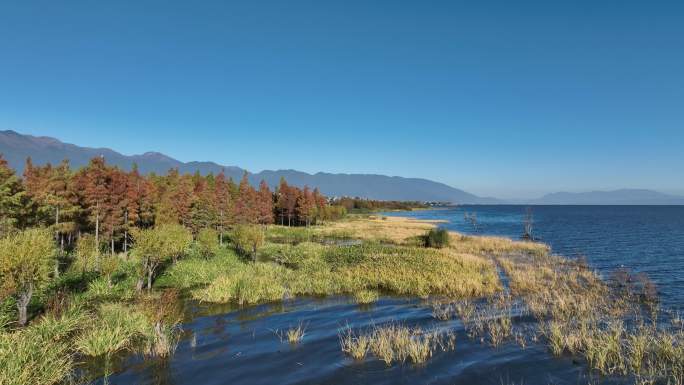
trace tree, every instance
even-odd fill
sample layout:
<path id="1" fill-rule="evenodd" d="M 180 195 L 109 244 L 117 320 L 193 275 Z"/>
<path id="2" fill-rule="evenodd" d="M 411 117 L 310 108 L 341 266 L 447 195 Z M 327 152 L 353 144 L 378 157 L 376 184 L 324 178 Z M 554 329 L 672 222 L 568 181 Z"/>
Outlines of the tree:
<path id="1" fill-rule="evenodd" d="M 103 157 L 96 157 L 91 160 L 88 166 L 80 170 L 75 179 L 75 183 L 80 194 L 81 206 L 88 212 L 88 220 L 90 224 L 94 224 L 95 245 L 99 251 L 100 241 L 100 223 L 110 207 L 106 207 L 111 183 L 111 176 Z"/>
<path id="2" fill-rule="evenodd" d="M 316 204 L 315 199 L 310 189 L 306 185 L 304 189 L 297 197 L 296 202 L 295 211 L 297 218 L 300 223 L 302 222 L 308 227 L 316 213 Z"/>
<path id="3" fill-rule="evenodd" d="M 105 215 L 102 221 L 102 232 L 109 235 L 110 254 L 115 254 L 115 241 L 119 235 L 126 227 L 126 217 L 129 204 L 127 197 L 127 189 L 128 177 L 125 172 L 117 168 L 109 168 L 109 173 L 107 193 L 104 208 Z"/>
<path id="4" fill-rule="evenodd" d="M 26 219 L 26 214 L 27 207 L 30 203 L 29 198 L 24 190 L 21 180 L 16 176 L 14 171 L 8 165 L 4 159 L 0 154 L 0 236 L 4 236 L 14 228 L 19 227 L 23 227 L 23 223 Z"/>
<path id="5" fill-rule="evenodd" d="M 223 170 L 215 177 L 214 190 L 214 206 L 218 215 L 217 220 L 217 230 L 219 234 L 219 244 L 223 246 L 223 239 L 224 229 L 232 223 L 231 202 L 232 202 L 231 195 L 231 188 L 230 183 L 226 181 Z"/>
<path id="6" fill-rule="evenodd" d="M 73 187 L 73 176 L 67 159 L 54 168 L 50 163 L 42 167 L 37 167 L 32 164 L 31 158 L 27 158 L 23 179 L 26 191 L 35 204 L 35 223 L 52 227 L 55 233 L 55 238 L 60 247 L 60 251 L 64 249 L 65 236 L 73 234 L 76 229 L 75 221 L 79 209 L 76 194 Z"/>
<path id="7" fill-rule="evenodd" d="M 100 272 L 106 279 L 107 283 L 110 288 L 112 287 L 112 276 L 118 268 L 120 263 L 120 260 L 118 256 L 113 254 L 105 254 L 101 260 Z"/>
<path id="8" fill-rule="evenodd" d="M 27 322 L 27 307 L 36 288 L 47 281 L 54 262 L 54 257 L 57 251 L 50 230 L 36 228 L 18 232 L 0 240 L 0 288 L 3 294 L 15 297 L 19 314 L 19 325 L 24 326 Z"/>
<path id="9" fill-rule="evenodd" d="M 93 235 L 89 234 L 82 234 L 78 239 L 74 250 L 76 258 L 75 262 L 75 266 L 80 269 L 82 274 L 85 274 L 86 272 L 95 271 L 97 267 L 96 264 L 99 259 L 100 252 Z"/>
<path id="10" fill-rule="evenodd" d="M 288 187 L 287 183 L 284 177 L 281 177 L 278 185 L 275 192 L 275 209 L 276 215 L 280 220 L 280 226 L 284 225 L 284 219 L 286 215 L 286 201 L 285 203 L 286 195 L 286 191 Z"/>
<path id="11" fill-rule="evenodd" d="M 277 205 L 277 210 L 281 219 L 281 225 L 284 225 L 284 218 L 287 218 L 288 227 L 292 225 L 292 220 L 297 218 L 295 210 L 299 193 L 299 189 L 294 186 L 289 186 L 284 178 L 281 178 L 278 189 L 276 207 Z"/>
<path id="12" fill-rule="evenodd" d="M 263 179 L 260 183 L 259 189 L 257 193 L 257 222 L 261 224 L 270 224 L 274 222 L 273 213 L 273 195 L 270 190 L 268 185 Z"/>
<path id="13" fill-rule="evenodd" d="M 200 230 L 197 236 L 197 245 L 199 249 L 200 254 L 206 258 L 216 255 L 218 252 L 220 245 L 219 246 L 218 232 L 210 228 L 205 228 Z"/>
<path id="14" fill-rule="evenodd" d="M 134 164 L 131 172 L 127 174 L 126 190 L 126 194 L 124 210 L 123 243 L 123 249 L 124 253 L 128 251 L 129 239 L 130 230 L 135 227 L 150 227 L 154 222 L 154 211 L 153 188 L 149 180 L 141 176 L 138 171 L 137 166 Z"/>
<path id="15" fill-rule="evenodd" d="M 194 186 L 190 209 L 190 216 L 189 225 L 193 233 L 196 234 L 203 228 L 213 227 L 217 220 L 218 216 L 215 204 L 213 184 L 213 176 L 209 175 L 206 179 L 197 174 L 193 178 Z"/>
<path id="16" fill-rule="evenodd" d="M 320 192 L 316 186 L 313 191 L 313 198 L 315 202 L 316 210 L 315 221 L 328 219 L 328 214 L 326 210 L 327 205 L 327 201 L 325 197 Z"/>
<path id="17" fill-rule="evenodd" d="M 157 270 L 160 265 L 171 260 L 175 261 L 177 258 L 186 253 L 192 241 L 192 235 L 187 229 L 180 225 L 176 224 L 163 224 L 149 229 L 135 229 L 132 234 L 135 242 L 133 253 L 140 261 L 140 275 L 137 287 L 138 291 L 142 289 L 147 278 L 147 290 L 151 289 L 152 281 Z"/>
<path id="18" fill-rule="evenodd" d="M 235 221 L 240 224 L 254 224 L 258 223 L 257 193 L 248 181 L 248 175 L 246 171 L 239 185 L 238 194 L 234 207 L 234 213 Z"/>
<path id="19" fill-rule="evenodd" d="M 234 228 L 232 236 L 233 241 L 237 249 L 237 251 L 245 255 L 250 255 L 254 262 L 256 261 L 257 255 L 257 250 L 263 245 L 265 238 L 264 231 L 259 226 L 251 225 L 238 225 Z"/>
<path id="20" fill-rule="evenodd" d="M 194 186 L 192 176 L 179 174 L 178 169 L 171 169 L 165 177 L 159 177 L 155 178 L 155 184 L 157 192 L 156 203 L 156 214 L 155 223 L 160 224 L 169 224 L 174 223 L 186 226 L 190 226 L 191 209 L 194 190 Z"/>

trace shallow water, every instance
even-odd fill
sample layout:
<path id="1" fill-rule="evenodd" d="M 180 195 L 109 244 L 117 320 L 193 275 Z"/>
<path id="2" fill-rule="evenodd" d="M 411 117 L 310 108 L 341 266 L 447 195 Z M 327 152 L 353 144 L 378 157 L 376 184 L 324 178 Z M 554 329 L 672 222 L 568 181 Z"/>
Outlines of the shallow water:
<path id="1" fill-rule="evenodd" d="M 569 356 L 554 358 L 543 344 L 530 341 L 524 350 L 513 340 L 495 348 L 468 337 L 460 320 L 439 321 L 434 318 L 430 306 L 420 299 L 384 297 L 372 306 L 359 306 L 344 296 L 323 298 L 298 298 L 280 303 L 237 309 L 231 306 L 209 306 L 188 302 L 187 318 L 183 325 L 184 334 L 174 355 L 167 360 L 143 360 L 137 356 L 129 356 L 122 360 L 109 380 L 111 384 L 470 384 L 548 384 L 631 383 L 625 378 L 589 378 L 585 365 Z M 592 266 L 605 273 L 620 265 L 647 272 L 658 284 L 666 306 L 681 306 L 684 275 L 684 207 L 580 207 L 537 206 L 533 208 L 536 235 L 552 246 L 554 252 L 570 256 L 585 255 Z M 337 332 L 348 326 L 362 331 L 387 322 L 397 322 L 413 327 L 450 329 L 456 333 L 456 349 L 448 352 L 439 351 L 424 365 L 392 363 L 391 367 L 369 355 L 364 362 L 356 362 L 341 353 Z M 445 227 L 467 233 L 502 235 L 517 238 L 522 232 L 523 206 L 471 206 L 452 209 L 390 214 L 427 219 L 446 219 Z M 302 342 L 295 346 L 281 342 L 275 332 L 299 325 L 306 324 L 306 334 Z M 514 319 L 515 328 L 534 327 L 534 320 L 520 316 Z M 464 211 L 477 213 L 478 229 L 464 219 Z M 94 383 L 103 384 L 103 378 Z"/>
<path id="2" fill-rule="evenodd" d="M 108 378 L 111 384 L 369 384 L 500 384 L 519 383 L 523 380 L 525 384 L 574 384 L 588 382 L 585 371 L 570 358 L 553 358 L 544 346 L 533 345 L 523 350 L 513 341 L 495 348 L 469 338 L 459 320 L 438 321 L 433 318 L 430 307 L 418 299 L 398 298 L 384 298 L 374 305 L 368 307 L 358 306 L 343 296 L 323 299 L 301 298 L 279 304 L 269 304 L 228 312 L 223 309 L 199 307 L 194 309 L 194 318 L 183 325 L 185 333 L 174 356 L 166 362 L 155 360 L 145 362 L 136 357 L 127 358 L 123 371 Z M 388 322 L 398 322 L 427 329 L 437 328 L 450 329 L 456 333 L 456 349 L 448 352 L 438 351 L 424 366 L 408 363 L 387 365 L 371 356 L 362 362 L 357 362 L 343 355 L 339 347 L 338 331 L 348 326 L 363 330 Z M 294 346 L 280 341 L 275 332 L 295 326 L 301 322 L 306 325 L 306 335 L 301 343 Z M 518 326 L 526 320 L 517 320 Z"/>

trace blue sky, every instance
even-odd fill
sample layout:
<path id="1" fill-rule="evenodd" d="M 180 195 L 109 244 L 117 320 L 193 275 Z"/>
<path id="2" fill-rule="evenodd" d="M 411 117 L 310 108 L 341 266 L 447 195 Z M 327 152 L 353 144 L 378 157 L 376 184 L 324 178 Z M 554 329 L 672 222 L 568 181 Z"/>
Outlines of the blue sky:
<path id="1" fill-rule="evenodd" d="M 253 170 L 290 168 L 308 171 L 377 173 L 434 179 L 479 194 L 506 198 L 535 196 L 549 191 L 575 191 L 629 187 L 684 193 L 684 3 L 680 1 L 348 1 L 33 1 L 0 2 L 0 129 L 52 136 L 80 145 L 109 147 L 127 154 L 156 150 L 182 160 L 210 160 Z"/>

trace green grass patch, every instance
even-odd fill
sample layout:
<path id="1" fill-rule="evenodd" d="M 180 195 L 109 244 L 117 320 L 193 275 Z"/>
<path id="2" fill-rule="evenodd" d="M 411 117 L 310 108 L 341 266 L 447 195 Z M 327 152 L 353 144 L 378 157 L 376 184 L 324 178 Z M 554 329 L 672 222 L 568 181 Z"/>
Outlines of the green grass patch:
<path id="1" fill-rule="evenodd" d="M 447 250 L 442 250 L 384 245 L 371 242 L 349 246 L 325 246 L 308 242 L 295 245 L 266 245 L 262 256 L 272 262 L 240 263 L 233 265 L 231 270 L 220 275 L 206 287 L 193 292 L 193 296 L 199 300 L 211 302 L 235 302 L 243 305 L 271 301 L 277 301 L 289 296 L 300 295 L 361 294 L 360 300 L 374 300 L 370 294 L 385 291 L 396 294 L 421 296 L 442 295 L 457 297 L 481 296 L 493 293 L 499 289 L 499 282 L 492 263 L 476 256 L 456 254 Z"/>
<path id="2" fill-rule="evenodd" d="M 182 289 L 190 289 L 208 285 L 221 275 L 231 272 L 240 267 L 244 264 L 233 250 L 221 248 L 214 257 L 208 258 L 197 256 L 182 259 L 168 268 L 155 282 L 155 287 L 172 287 Z"/>

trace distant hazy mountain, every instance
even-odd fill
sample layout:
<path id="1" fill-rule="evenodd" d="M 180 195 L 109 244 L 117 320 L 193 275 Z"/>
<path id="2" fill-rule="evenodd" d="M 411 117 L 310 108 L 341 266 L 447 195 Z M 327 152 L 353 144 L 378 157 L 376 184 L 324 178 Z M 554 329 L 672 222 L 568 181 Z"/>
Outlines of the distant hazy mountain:
<path id="1" fill-rule="evenodd" d="M 170 168 L 178 168 L 181 173 L 193 173 L 197 171 L 203 174 L 212 173 L 216 174 L 223 170 L 229 176 L 236 180 L 242 177 L 244 169 L 233 166 L 224 166 L 211 162 L 182 162 L 157 152 L 150 152 L 140 155 L 127 156 L 107 148 L 88 148 L 62 142 L 54 138 L 25 135 L 9 130 L 0 132 L 0 152 L 13 168 L 22 174 L 26 158 L 30 156 L 34 164 L 41 165 L 49 162 L 55 164 L 68 158 L 73 168 L 77 168 L 86 165 L 92 157 L 103 156 L 108 163 L 129 170 L 135 163 L 143 174 L 153 172 L 164 175 Z M 322 173 L 310 174 L 293 170 L 269 170 L 249 175 L 251 183 L 256 185 L 262 178 L 272 186 L 276 185 L 283 175 L 289 183 L 300 187 L 305 185 L 318 187 L 327 196 L 356 196 L 373 199 L 390 200 L 409 200 L 451 202 L 460 204 L 471 203 L 498 203 L 496 199 L 482 198 L 444 184 L 424 179 L 396 177 L 367 174 L 336 174 Z"/>
<path id="2" fill-rule="evenodd" d="M 372 199 L 387 200 L 411 200 L 449 202 L 463 204 L 469 203 L 476 204 L 486 204 L 497 203 L 498 200 L 491 198 L 483 198 L 449 186 L 445 184 L 424 179 L 370 174 L 338 174 L 322 173 L 310 174 L 293 170 L 281 170 L 273 171 L 267 170 L 251 176 L 254 181 L 264 179 L 271 185 L 277 184 L 281 176 L 285 177 L 288 182 L 300 186 L 306 185 L 319 187 L 324 194 L 331 196 L 358 196 Z"/>
<path id="3" fill-rule="evenodd" d="M 684 205 L 684 197 L 671 195 L 666 194 L 650 190 L 640 189 L 622 189 L 611 191 L 596 191 L 576 193 L 560 192 L 548 194 L 538 199 L 534 200 L 529 203 L 536 204 L 567 205 L 573 204 L 582 205 Z"/>

